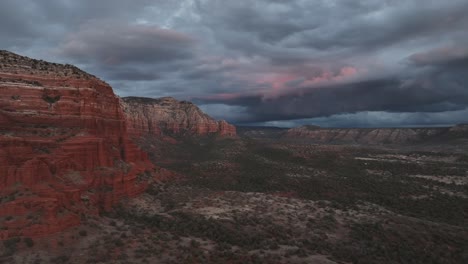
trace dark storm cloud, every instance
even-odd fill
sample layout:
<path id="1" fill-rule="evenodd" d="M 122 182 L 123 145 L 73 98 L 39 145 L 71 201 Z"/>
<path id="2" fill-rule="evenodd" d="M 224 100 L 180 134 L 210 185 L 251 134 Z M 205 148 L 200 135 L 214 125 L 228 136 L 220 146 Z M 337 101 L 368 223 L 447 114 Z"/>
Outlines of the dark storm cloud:
<path id="1" fill-rule="evenodd" d="M 218 16 L 226 16 L 225 23 L 213 26 L 215 33 L 229 47 L 249 56 L 260 55 L 270 59 L 273 65 L 282 65 L 287 64 L 298 77 L 282 84 L 288 88 L 278 96 L 267 96 L 262 91 L 249 94 L 233 94 L 230 98 L 216 97 L 206 100 L 200 99 L 200 103 L 212 102 L 217 104 L 244 107 L 246 115 L 237 118 L 237 122 L 258 122 L 276 120 L 292 120 L 301 118 L 330 116 L 340 114 L 373 111 L 422 113 L 431 113 L 461 110 L 468 106 L 468 84 L 466 62 L 466 47 L 468 20 L 466 13 L 468 9 L 468 1 L 450 1 L 450 3 L 434 1 L 427 1 L 422 5 L 422 1 L 355 1 L 329 8 L 325 3 L 294 1 L 281 3 L 268 17 L 278 18 L 270 23 L 262 19 L 265 15 L 265 9 L 248 10 L 244 7 L 235 7 L 236 12 L 225 11 L 215 12 Z M 373 57 L 390 67 L 389 72 L 372 72 L 361 82 L 350 81 L 336 85 L 312 85 L 308 88 L 300 85 L 307 77 L 319 75 L 327 71 L 335 72 L 350 61 L 359 67 L 366 66 L 362 61 L 365 56 Z M 284 21 L 284 26 L 277 31 L 277 38 L 266 38 L 265 29 L 273 29 L 278 21 Z M 433 48 L 431 44 L 437 45 L 451 43 L 449 48 Z M 239 24 L 232 26 L 232 14 L 239 18 Z M 311 67 L 305 66 L 311 61 L 317 63 Z M 421 69 L 421 66 L 430 66 L 430 69 Z M 416 52 L 408 54 L 403 49 Z M 410 65 L 405 64 L 404 60 L 410 60 Z M 248 24 L 249 30 L 241 28 Z M 372 65 L 365 70 L 372 71 Z M 272 71 L 279 72 L 279 66 Z M 271 45 L 272 41 L 277 41 L 276 45 Z M 389 62 L 385 61 L 386 57 L 390 57 Z M 246 41 L 250 35 L 252 41 Z M 300 89 L 289 89 L 295 86 Z"/>
<path id="2" fill-rule="evenodd" d="M 174 96 L 180 99 L 195 99 L 209 113 L 233 122 L 279 122 L 290 124 L 312 121 L 322 123 L 369 126 L 383 124 L 397 124 L 400 117 L 401 125 L 441 123 L 442 119 L 457 121 L 468 106 L 468 26 L 468 2 L 464 0 L 439 1 L 415 0 L 318 1 L 296 0 L 247 0 L 239 1 L 205 0 L 99 0 L 72 1 L 68 0 L 5 0 L 0 3 L 0 47 L 37 58 L 74 64 L 108 81 L 120 95 L 150 96 Z"/>
<path id="3" fill-rule="evenodd" d="M 324 50 L 349 49 L 356 48 L 361 50 L 376 49 L 407 40 L 415 40 L 440 34 L 444 35 L 448 31 L 466 31 L 468 20 L 466 13 L 468 9 L 468 2 L 464 1 L 373 1 L 273 1 L 265 0 L 255 1 L 248 0 L 240 2 L 201 1 L 200 8 L 203 22 L 209 25 L 220 40 L 230 47 L 237 49 L 249 55 L 255 53 L 275 55 L 274 53 L 288 50 L 292 52 L 305 51 L 303 54 Z M 276 42 L 275 47 L 270 45 Z"/>
<path id="4" fill-rule="evenodd" d="M 65 41 L 59 48 L 57 52 L 61 55 L 72 58 L 78 61 L 95 62 L 105 65 L 136 63 L 166 63 L 180 59 L 188 59 L 191 55 L 191 50 L 194 40 L 188 36 L 171 30 L 163 29 L 155 26 L 137 25 L 128 26 L 119 24 L 114 21 L 100 21 L 95 23 L 91 22 L 82 26 L 78 32 L 70 34 Z"/>
<path id="5" fill-rule="evenodd" d="M 468 116 L 468 108 L 462 110 L 431 113 L 423 113 L 419 112 L 413 113 L 400 113 L 378 112 L 362 112 L 350 114 L 339 114 L 328 117 L 323 117 L 291 120 L 287 121 L 273 121 L 255 124 L 260 125 L 284 127 L 291 127 L 314 124 L 323 127 L 407 127 L 416 127 L 439 126 L 450 126 L 466 122 L 466 116 Z"/>
<path id="6" fill-rule="evenodd" d="M 449 46 L 436 48 L 428 51 L 413 54 L 408 58 L 410 62 L 417 66 L 424 66 L 455 67 L 455 68 L 462 67 L 468 67 L 468 42 L 455 44 Z"/>
<path id="7" fill-rule="evenodd" d="M 359 9 L 355 9 L 358 13 L 353 16 L 351 20 L 344 20 L 339 23 L 336 31 L 326 32 L 322 30 L 314 30 L 305 32 L 297 42 L 297 45 L 308 45 L 317 49 L 350 48 L 369 51 L 369 49 L 373 49 L 380 48 L 409 40 L 423 39 L 434 35 L 440 33 L 444 34 L 447 29 L 454 31 L 459 30 L 464 30 L 468 25 L 468 18 L 465 13 L 468 8 L 468 3 L 454 1 L 444 5 L 434 4 L 434 1 L 427 1 L 427 5 L 422 5 L 416 1 L 409 1 L 406 5 L 406 10 L 398 9 L 390 5 L 387 12 L 379 12 L 379 10 L 372 10 L 371 12 L 362 14 Z"/>
<path id="8" fill-rule="evenodd" d="M 157 80 L 161 78 L 156 72 L 146 72 L 148 71 L 133 68 L 129 68 L 127 69 L 110 69 L 104 73 L 105 78 L 108 79 L 116 81 L 148 81 Z"/>
<path id="9" fill-rule="evenodd" d="M 262 12 L 262 7 L 257 8 L 252 8 L 255 4 L 251 2 L 249 6 L 244 3 L 236 2 L 238 3 L 228 3 L 229 8 L 221 7 L 212 5 L 204 6 L 206 8 L 201 8 L 205 13 L 213 12 L 212 8 L 220 8 L 211 16 L 202 15 L 205 20 L 206 18 L 206 23 L 210 24 L 211 28 L 224 27 L 227 31 L 243 32 L 257 36 L 262 41 L 272 43 L 280 41 L 290 35 L 294 33 L 302 31 L 309 27 L 307 24 L 303 24 L 294 21 L 294 15 L 293 10 L 289 9 L 277 10 L 271 10 L 271 12 Z"/>
<path id="10" fill-rule="evenodd" d="M 427 113 L 432 113 L 462 110 L 468 108 L 468 51 L 464 44 L 438 48 L 410 55 L 408 59 L 414 67 L 405 68 L 409 73 L 386 78 L 349 83 L 340 84 L 332 86 L 305 88 L 288 92 L 278 96 L 267 98 L 263 94 L 239 95 L 232 98 L 216 98 L 200 100 L 200 103 L 211 103 L 245 107 L 246 114 L 238 122 L 260 122 L 276 120 L 290 120 L 317 117 L 325 117 L 340 114 L 374 111 L 392 113 L 420 113 L 420 117 Z M 419 115 L 414 115 L 412 120 Z"/>
<path id="11" fill-rule="evenodd" d="M 336 115 L 337 114 L 371 111 L 400 112 L 440 112 L 462 110 L 468 107 L 468 78 L 466 74 L 468 67 L 461 67 L 457 69 L 437 68 L 409 78 L 393 78 L 342 84 L 334 86 L 320 87 L 309 89 L 303 89 L 272 98 L 266 98 L 262 95 L 241 96 L 231 99 L 219 99 L 201 100 L 200 104 L 209 102 L 234 106 L 244 106 L 248 115 L 237 121 L 242 122 L 260 122 L 276 120 L 288 120 Z"/>
<path id="12" fill-rule="evenodd" d="M 35 20 L 23 19 L 26 17 L 31 17 L 33 14 L 33 8 L 19 8 L 18 1 L 12 0 L 6 0 L 1 3 L 0 14 L 0 37 L 2 48 L 8 48 L 14 46 L 25 46 L 31 43 L 32 40 L 40 36 L 38 26 L 35 22 Z"/>
<path id="13" fill-rule="evenodd" d="M 13 49 L 19 46 L 23 47 L 19 51 L 26 48 L 35 48 L 29 45 L 36 45 L 42 41 L 54 46 L 57 40 L 65 34 L 77 28 L 82 23 L 88 20 L 93 19 L 107 17 L 119 17 L 123 18 L 134 15 L 142 10 L 145 5 L 155 1 L 147 0 L 128 1 L 126 0 L 102 0 L 98 1 L 90 0 L 75 1 L 67 0 L 46 0 L 42 1 L 22 0 L 2 0 L 0 4 L 0 46 L 4 49 Z"/>

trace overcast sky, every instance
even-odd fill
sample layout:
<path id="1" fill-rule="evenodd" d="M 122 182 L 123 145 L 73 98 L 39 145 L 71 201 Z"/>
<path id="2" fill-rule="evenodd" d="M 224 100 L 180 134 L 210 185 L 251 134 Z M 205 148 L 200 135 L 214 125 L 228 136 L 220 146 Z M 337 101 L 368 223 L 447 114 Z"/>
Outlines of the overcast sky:
<path id="1" fill-rule="evenodd" d="M 191 100 L 212 116 L 238 124 L 252 124 L 282 126 L 294 126 L 304 124 L 339 127 L 420 126 L 445 125 L 468 122 L 468 0 L 257 0 L 40 0 L 1 0 L 0 5 L 0 48 L 39 59 L 74 64 L 110 83 L 118 95 L 154 97 L 172 96 L 178 99 Z"/>

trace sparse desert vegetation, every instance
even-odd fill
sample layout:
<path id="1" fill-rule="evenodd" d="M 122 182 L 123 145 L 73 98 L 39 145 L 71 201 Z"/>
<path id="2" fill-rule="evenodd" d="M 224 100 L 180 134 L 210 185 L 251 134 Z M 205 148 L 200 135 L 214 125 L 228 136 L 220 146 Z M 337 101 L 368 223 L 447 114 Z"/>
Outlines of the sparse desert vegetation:
<path id="1" fill-rule="evenodd" d="M 177 144 L 148 139 L 140 144 L 150 153 L 154 162 L 183 176 L 182 178 L 153 183 L 144 195 L 125 201 L 111 211 L 99 217 L 82 215 L 82 227 L 49 238 L 4 242 L 2 260 L 6 262 L 58 263 L 222 263 L 465 263 L 468 259 L 468 241 L 468 191 L 467 187 L 468 167 L 464 153 L 438 151 L 426 152 L 417 148 L 410 150 L 394 146 L 325 145 L 292 143 L 286 140 L 256 139 L 245 137 L 240 139 L 186 139 Z"/>

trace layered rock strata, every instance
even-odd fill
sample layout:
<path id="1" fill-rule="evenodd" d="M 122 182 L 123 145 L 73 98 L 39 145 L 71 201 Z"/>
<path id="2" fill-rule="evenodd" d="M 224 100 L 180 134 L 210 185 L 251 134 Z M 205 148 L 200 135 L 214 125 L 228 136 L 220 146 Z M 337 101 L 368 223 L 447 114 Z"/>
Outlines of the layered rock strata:
<path id="1" fill-rule="evenodd" d="M 5 51 L 0 51 L 0 239 L 18 236 L 37 237 L 60 231 L 80 224 L 81 217 L 88 214 L 97 214 L 104 210 L 108 210 L 124 197 L 131 197 L 143 192 L 146 188 L 154 166 L 147 160 L 147 155 L 129 140 L 125 116 L 121 108 L 120 100 L 113 92 L 109 85 L 95 77 L 84 72 L 73 66 L 50 63 L 31 59 Z"/>
<path id="2" fill-rule="evenodd" d="M 167 97 L 156 99 L 136 97 L 127 97 L 122 99 L 122 106 L 127 117 L 129 133 L 135 136 L 146 135 L 152 135 L 162 137 L 166 135 L 173 136 L 201 136 L 213 134 L 225 137 L 231 137 L 236 136 L 236 127 L 224 121 L 217 121 L 201 111 L 195 104 L 185 101 L 178 101 L 172 97 Z"/>
<path id="3" fill-rule="evenodd" d="M 315 126 L 303 126 L 287 130 L 283 136 L 284 138 L 295 139 L 305 139 L 319 143 L 348 143 L 371 144 L 398 144 L 422 142 L 428 140 L 445 140 L 463 137 L 468 137 L 466 125 L 459 125 L 454 127 L 416 128 L 322 128 Z"/>

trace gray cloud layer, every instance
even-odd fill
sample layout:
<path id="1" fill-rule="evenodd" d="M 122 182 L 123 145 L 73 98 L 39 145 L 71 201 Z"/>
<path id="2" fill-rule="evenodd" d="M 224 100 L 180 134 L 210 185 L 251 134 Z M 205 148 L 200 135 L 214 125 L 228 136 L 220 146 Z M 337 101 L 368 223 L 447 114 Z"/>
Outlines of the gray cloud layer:
<path id="1" fill-rule="evenodd" d="M 193 39 L 183 34 L 153 26 L 134 26 L 120 25 L 114 21 L 92 21 L 82 26 L 79 31 L 69 36 L 59 47 L 59 55 L 71 58 L 77 61 L 84 61 L 90 63 L 97 63 L 103 65 L 113 65 L 139 63 L 168 63 L 179 59 L 190 58 Z"/>
<path id="2" fill-rule="evenodd" d="M 233 122 L 274 124 L 286 119 L 282 124 L 303 124 L 304 120 L 336 126 L 378 126 L 387 124 L 390 116 L 394 125 L 457 123 L 468 106 L 468 2 L 464 0 L 439 1 L 415 0 L 320 1 L 297 0 L 245 0 L 241 1 L 199 0 L 172 1 L 168 0 L 103 0 L 99 1 L 43 0 L 5 0 L 0 3 L 0 47 L 38 58 L 76 64 L 111 83 L 119 95 L 168 96 L 193 100 L 211 114 Z"/>

